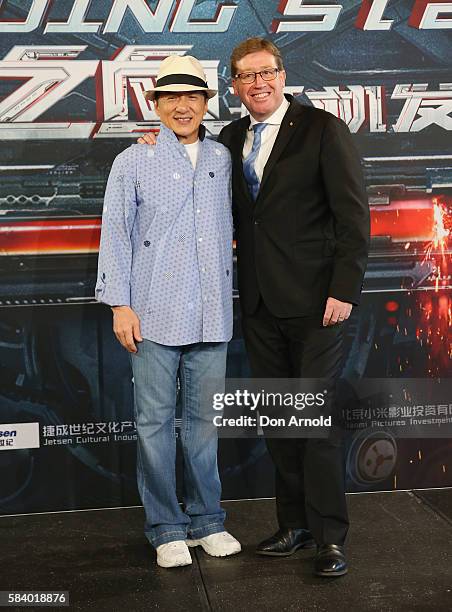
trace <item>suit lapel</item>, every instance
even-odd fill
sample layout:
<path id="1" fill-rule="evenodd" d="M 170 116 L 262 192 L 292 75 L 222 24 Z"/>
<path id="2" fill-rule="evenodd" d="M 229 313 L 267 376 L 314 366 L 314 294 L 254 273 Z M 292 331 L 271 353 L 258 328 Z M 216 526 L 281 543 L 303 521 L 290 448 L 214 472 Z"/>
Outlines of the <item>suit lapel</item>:
<path id="1" fill-rule="evenodd" d="M 250 203 L 254 204 L 249 192 L 248 186 L 243 171 L 242 153 L 247 131 L 250 123 L 250 117 L 246 116 L 239 122 L 236 137 L 232 143 L 231 150 L 232 159 L 235 161 L 235 171 L 237 179 L 237 187 L 239 190 L 241 196 L 249 200 Z"/>
<path id="2" fill-rule="evenodd" d="M 281 126 L 274 144 L 271 153 L 265 166 L 258 196 L 256 202 L 259 200 L 259 196 L 262 192 L 265 186 L 265 183 L 272 171 L 277 161 L 295 133 L 300 121 L 300 117 L 302 113 L 302 105 L 296 102 L 292 99 L 291 103 L 282 121 Z"/>

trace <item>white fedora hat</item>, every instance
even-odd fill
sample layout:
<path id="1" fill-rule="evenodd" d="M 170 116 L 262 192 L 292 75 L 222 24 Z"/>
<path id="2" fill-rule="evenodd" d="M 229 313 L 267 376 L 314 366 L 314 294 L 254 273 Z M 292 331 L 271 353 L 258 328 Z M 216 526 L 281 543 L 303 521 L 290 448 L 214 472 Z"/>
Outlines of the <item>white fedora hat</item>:
<path id="1" fill-rule="evenodd" d="M 157 77 L 156 86 L 151 90 L 145 92 L 145 97 L 151 100 L 155 100 L 155 94 L 159 92 L 172 92 L 201 91 L 205 92 L 208 98 L 214 97 L 218 92 L 209 88 L 206 79 L 201 63 L 197 59 L 192 56 L 188 56 L 170 55 L 161 62 Z"/>

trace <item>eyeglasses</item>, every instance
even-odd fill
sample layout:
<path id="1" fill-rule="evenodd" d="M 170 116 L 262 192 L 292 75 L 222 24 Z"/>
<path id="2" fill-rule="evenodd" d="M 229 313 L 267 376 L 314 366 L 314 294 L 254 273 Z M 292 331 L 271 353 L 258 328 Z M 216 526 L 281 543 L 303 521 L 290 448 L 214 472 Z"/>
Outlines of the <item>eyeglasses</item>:
<path id="1" fill-rule="evenodd" d="M 245 84 L 249 84 L 253 83 L 256 79 L 259 74 L 264 81 L 270 81 L 275 80 L 280 70 L 277 68 L 273 68 L 271 69 L 267 69 L 257 72 L 247 72 L 238 74 L 234 77 L 237 79 L 240 79 L 241 82 Z"/>

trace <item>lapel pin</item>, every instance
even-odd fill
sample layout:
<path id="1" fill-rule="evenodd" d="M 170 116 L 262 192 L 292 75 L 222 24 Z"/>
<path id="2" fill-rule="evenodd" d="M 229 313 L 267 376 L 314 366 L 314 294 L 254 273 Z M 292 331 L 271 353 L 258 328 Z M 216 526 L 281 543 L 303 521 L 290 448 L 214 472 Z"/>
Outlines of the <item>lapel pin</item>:
<path id="1" fill-rule="evenodd" d="M 288 124 L 291 126 L 293 126 L 294 125 L 292 121 Z"/>
<path id="2" fill-rule="evenodd" d="M 209 175 L 212 179 L 214 176 L 214 172 L 209 172 Z"/>

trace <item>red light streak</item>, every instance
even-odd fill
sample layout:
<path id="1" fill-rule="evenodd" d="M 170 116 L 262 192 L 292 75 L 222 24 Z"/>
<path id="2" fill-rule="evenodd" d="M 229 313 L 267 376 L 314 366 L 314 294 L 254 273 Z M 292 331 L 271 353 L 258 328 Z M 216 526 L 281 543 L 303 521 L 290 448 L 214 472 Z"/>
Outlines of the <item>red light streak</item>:
<path id="1" fill-rule="evenodd" d="M 54 218 L 56 219 L 44 219 L 37 221 L 7 221 L 0 224 L 0 255 L 6 256 L 11 255 L 34 255 L 84 253 L 98 253 L 101 225 L 101 218 L 77 219 Z"/>
<path id="2" fill-rule="evenodd" d="M 417 199 L 407 200 L 394 200 L 390 205 L 380 206 L 371 206 L 371 237 L 388 236 L 395 242 L 425 241 L 430 240 L 434 224 L 434 209 L 431 199 L 424 196 Z"/>

